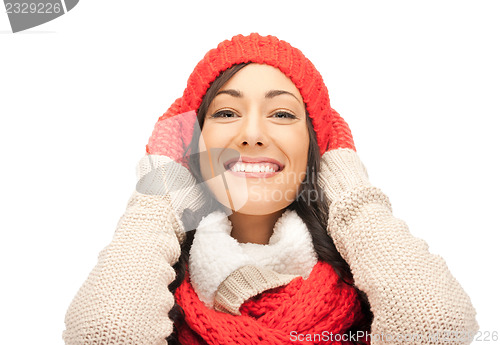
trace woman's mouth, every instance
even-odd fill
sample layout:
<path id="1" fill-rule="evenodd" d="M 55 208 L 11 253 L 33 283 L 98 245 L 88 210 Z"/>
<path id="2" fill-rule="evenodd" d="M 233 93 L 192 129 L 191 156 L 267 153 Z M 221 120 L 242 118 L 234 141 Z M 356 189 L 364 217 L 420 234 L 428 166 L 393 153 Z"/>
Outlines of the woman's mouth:
<path id="1" fill-rule="evenodd" d="M 273 176 L 282 171 L 284 167 L 281 163 L 273 159 L 262 157 L 256 158 L 244 157 L 240 157 L 240 159 L 232 159 L 228 161 L 224 164 L 225 169 L 237 176 L 244 177 L 260 177 L 264 178 Z"/>

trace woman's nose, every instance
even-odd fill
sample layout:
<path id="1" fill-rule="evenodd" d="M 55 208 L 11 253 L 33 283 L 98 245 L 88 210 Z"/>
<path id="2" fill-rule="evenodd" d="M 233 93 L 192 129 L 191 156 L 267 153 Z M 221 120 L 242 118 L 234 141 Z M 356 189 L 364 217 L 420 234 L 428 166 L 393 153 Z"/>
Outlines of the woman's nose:
<path id="1" fill-rule="evenodd" d="M 267 136 L 265 127 L 263 121 L 262 117 L 258 114 L 251 114 L 245 118 L 240 129 L 240 134 L 238 140 L 238 146 L 251 147 L 257 146 L 262 147 L 267 145 Z"/>

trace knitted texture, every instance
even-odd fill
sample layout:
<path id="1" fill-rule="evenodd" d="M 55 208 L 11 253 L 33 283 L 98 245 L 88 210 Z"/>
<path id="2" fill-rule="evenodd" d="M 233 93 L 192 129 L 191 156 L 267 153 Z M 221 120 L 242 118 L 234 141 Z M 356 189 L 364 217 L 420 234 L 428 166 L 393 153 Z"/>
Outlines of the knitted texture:
<path id="1" fill-rule="evenodd" d="M 166 197 L 147 195 L 134 192 L 128 203 L 126 211 L 119 221 L 111 243 L 99 253 L 98 262 L 72 301 L 65 316 L 66 329 L 62 335 L 66 345 L 131 344 L 165 344 L 165 339 L 173 330 L 173 323 L 168 316 L 168 311 L 174 306 L 174 297 L 168 289 L 168 283 L 174 280 L 175 272 L 172 267 L 180 256 L 180 246 L 176 236 L 181 226 Z"/>
<path id="2" fill-rule="evenodd" d="M 184 209 L 197 210 L 201 210 L 201 212 L 209 212 L 209 207 L 211 204 L 208 199 L 213 197 L 207 193 L 203 193 L 202 185 L 198 183 L 188 169 L 168 156 L 150 154 L 146 154 L 139 162 L 136 169 L 137 171 L 138 182 L 136 188 L 139 193 L 150 195 L 168 196 L 172 207 L 177 216 L 181 221 Z M 184 226 L 177 235 L 180 242 L 184 241 L 186 231 L 194 230 L 194 228 L 189 229 Z"/>
<path id="3" fill-rule="evenodd" d="M 414 344 L 429 344 L 429 337 L 435 336 L 435 344 L 469 344 L 472 339 L 468 338 L 477 332 L 479 327 L 475 319 L 476 312 L 469 297 L 450 272 L 443 258 L 430 253 L 426 242 L 411 235 L 406 224 L 393 216 L 388 199 L 377 187 L 357 187 L 344 195 L 332 205 L 329 216 L 332 220 L 328 229 L 339 251 L 350 265 L 357 287 L 366 292 L 375 316 L 372 325 L 372 333 L 377 334 L 390 334 L 397 335 L 414 334 L 422 337 L 411 342 Z M 376 262 L 385 263 L 369 270 Z"/>
<path id="4" fill-rule="evenodd" d="M 197 65 L 189 78 L 184 92 L 159 119 L 146 147 L 146 152 L 163 155 L 170 155 L 173 150 L 177 154 L 186 149 L 192 138 L 194 122 L 191 115 L 185 122 L 181 120 L 175 120 L 172 125 L 164 125 L 165 120 L 180 114 L 197 111 L 207 90 L 211 84 L 221 72 L 236 64 L 250 62 L 265 64 L 278 68 L 295 84 L 301 94 L 315 130 L 321 154 L 329 150 L 341 147 L 355 149 L 351 133 L 347 124 L 337 112 L 331 107 L 328 90 L 320 74 L 310 60 L 306 58 L 302 52 L 288 43 L 272 35 L 262 36 L 257 33 L 252 33 L 247 36 L 237 35 L 220 43 L 217 48 L 211 49 Z M 183 139 L 176 142 L 176 148 L 169 140 L 174 133 Z"/>
<path id="5" fill-rule="evenodd" d="M 232 230 L 232 225 L 227 215 L 220 211 L 215 211 L 204 218 L 200 223 L 195 233 L 189 255 L 189 269 L 191 273 L 191 281 L 201 301 L 209 307 L 213 307 L 214 299 L 217 290 L 225 279 L 233 272 L 239 268 L 248 265 L 270 268 L 277 273 L 284 274 L 299 275 L 306 279 L 317 261 L 317 255 L 314 249 L 311 236 L 306 225 L 294 210 L 286 210 L 274 224 L 273 231 L 268 244 L 240 243 L 230 235 Z"/>
<path id="6" fill-rule="evenodd" d="M 187 168 L 188 167 L 187 160 L 185 153 L 191 139 L 196 121 L 196 112 L 192 110 L 184 112 L 177 112 L 173 115 L 168 117 L 162 116 L 156 123 L 146 149 L 147 153 L 165 156 L 169 157 L 185 166 Z M 177 102 L 172 105 L 170 109 L 178 109 Z"/>
<path id="7" fill-rule="evenodd" d="M 442 257 L 429 253 L 427 242 L 411 235 L 407 225 L 401 220 L 393 216 L 390 202 L 387 196 L 368 182 L 366 171 L 355 151 L 346 149 L 331 151 L 322 156 L 320 180 L 331 203 L 329 211 L 328 232 L 334 241 L 336 248 L 350 266 L 356 286 L 367 294 L 374 316 L 371 331 L 374 336 L 381 335 L 405 336 L 414 335 L 411 344 L 470 344 L 479 327 L 475 318 L 476 312 L 469 297 L 451 273 Z M 372 344 L 383 344 L 383 340 L 376 340 Z"/>
<path id="8" fill-rule="evenodd" d="M 281 274 L 268 268 L 251 265 L 246 265 L 234 271 L 220 284 L 216 292 L 214 300 L 214 309 L 236 315 L 240 314 L 239 309 L 244 302 L 250 298 L 255 296 L 267 290 L 288 284 L 288 283 L 299 275 Z"/>
<path id="9" fill-rule="evenodd" d="M 200 344 L 220 345 L 227 344 L 273 344 L 277 345 L 290 344 L 313 344 L 313 342 L 297 342 L 290 334 L 320 334 L 325 331 L 334 334 L 344 334 L 351 325 L 363 319 L 356 291 L 352 287 L 341 282 L 332 267 L 323 261 L 318 261 L 307 280 L 300 277 L 293 279 L 288 285 L 269 290 L 245 302 L 240 308 L 241 315 L 236 316 L 216 311 L 206 307 L 199 299 L 190 282 L 189 271 L 175 294 L 177 301 L 186 313 L 185 320 L 180 324 L 176 324 L 179 334 L 180 343 L 191 345 Z M 343 344 L 332 340 L 326 341 L 315 341 L 314 344 Z"/>
<path id="10" fill-rule="evenodd" d="M 350 149 L 342 148 L 325 152 L 320 161 L 320 168 L 318 178 L 318 183 L 326 194 L 326 203 L 330 206 L 331 202 L 336 200 L 343 193 L 357 186 L 372 186 L 368 179 L 368 174 L 366 169 L 356 152 Z"/>

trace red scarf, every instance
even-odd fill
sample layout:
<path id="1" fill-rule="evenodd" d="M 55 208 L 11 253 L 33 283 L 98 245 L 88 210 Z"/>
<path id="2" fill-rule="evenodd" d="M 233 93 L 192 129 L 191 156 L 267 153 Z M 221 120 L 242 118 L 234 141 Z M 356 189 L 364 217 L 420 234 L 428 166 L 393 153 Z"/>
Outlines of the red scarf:
<path id="1" fill-rule="evenodd" d="M 267 344 L 271 345 L 296 344 L 354 344 L 345 332 L 352 325 L 363 319 L 357 293 L 354 288 L 343 283 L 330 265 L 320 259 L 314 267 L 308 278 L 297 277 L 287 285 L 268 290 L 246 301 L 240 308 L 241 315 L 233 315 L 208 308 L 199 299 L 190 282 L 188 271 L 184 280 L 175 292 L 176 301 L 185 311 L 185 319 L 180 323 L 175 323 L 180 344 L 201 345 Z M 358 342 L 370 343 L 365 339 L 356 338 Z"/>

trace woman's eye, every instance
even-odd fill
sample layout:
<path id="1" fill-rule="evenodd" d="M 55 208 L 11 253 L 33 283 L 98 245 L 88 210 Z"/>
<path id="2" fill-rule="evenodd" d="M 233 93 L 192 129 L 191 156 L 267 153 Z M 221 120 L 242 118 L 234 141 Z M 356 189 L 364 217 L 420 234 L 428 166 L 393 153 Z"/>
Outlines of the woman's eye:
<path id="1" fill-rule="evenodd" d="M 211 115 L 211 118 L 230 118 L 234 115 L 235 115 L 234 113 L 230 111 L 224 110 L 225 111 L 221 111 L 214 113 L 215 114 Z"/>
<path id="2" fill-rule="evenodd" d="M 230 118 L 237 117 L 237 116 L 234 112 L 226 110 L 222 110 L 217 112 L 210 116 L 212 118 Z M 292 119 L 298 118 L 294 115 L 290 113 L 282 111 L 273 114 L 272 117 L 283 119 L 287 118 Z"/>
<path id="3" fill-rule="evenodd" d="M 272 115 L 278 118 L 288 118 L 294 119 L 298 118 L 294 115 L 287 112 L 280 111 Z"/>

